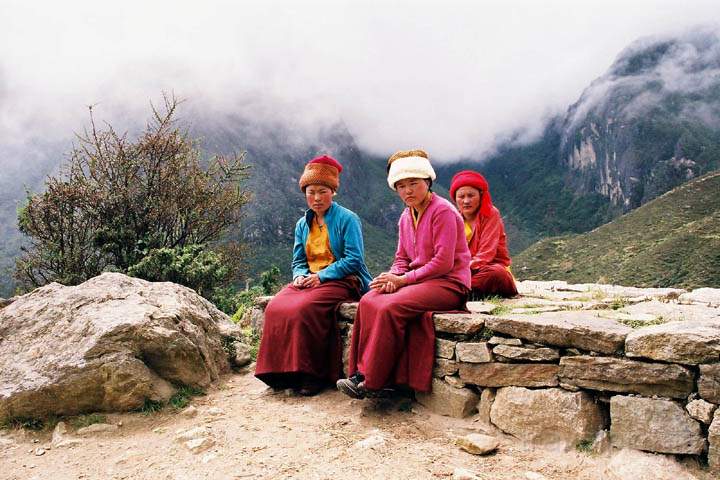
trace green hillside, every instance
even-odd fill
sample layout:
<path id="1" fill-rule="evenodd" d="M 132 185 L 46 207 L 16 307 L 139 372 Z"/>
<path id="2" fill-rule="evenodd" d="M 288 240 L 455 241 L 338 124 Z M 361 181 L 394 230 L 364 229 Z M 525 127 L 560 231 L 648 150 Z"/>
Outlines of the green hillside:
<path id="1" fill-rule="evenodd" d="M 720 287 L 720 172 L 712 172 L 679 187 L 613 221 L 587 233 L 550 238 L 540 241 L 514 258 L 514 272 L 520 280 L 539 280 L 560 279 L 575 283 L 596 282 L 653 287 Z"/>

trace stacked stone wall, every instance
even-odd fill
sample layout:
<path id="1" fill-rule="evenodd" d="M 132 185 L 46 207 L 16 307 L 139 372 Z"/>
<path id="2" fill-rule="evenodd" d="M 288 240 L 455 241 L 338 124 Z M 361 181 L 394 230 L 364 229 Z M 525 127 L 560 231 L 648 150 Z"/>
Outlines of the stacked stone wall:
<path id="1" fill-rule="evenodd" d="M 521 297 L 501 301 L 468 303 L 469 314 L 435 313 L 436 353 L 432 393 L 415 395 L 418 402 L 439 414 L 484 421 L 520 439 L 542 444 L 576 446 L 609 441 L 611 446 L 668 454 L 696 455 L 707 460 L 711 468 L 720 469 L 720 358 L 720 289 L 702 289 L 691 292 L 674 289 L 644 289 L 592 284 L 570 285 L 563 282 L 519 282 Z M 344 304 L 340 310 L 346 362 L 348 345 L 357 304 Z M 249 314 L 248 321 L 261 330 L 263 310 L 269 298 L 263 298 Z"/>

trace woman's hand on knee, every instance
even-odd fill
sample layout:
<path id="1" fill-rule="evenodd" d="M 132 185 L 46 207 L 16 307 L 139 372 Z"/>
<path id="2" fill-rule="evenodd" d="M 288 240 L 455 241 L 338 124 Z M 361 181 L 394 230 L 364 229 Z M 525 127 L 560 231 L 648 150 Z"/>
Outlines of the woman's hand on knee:
<path id="1" fill-rule="evenodd" d="M 312 274 L 304 278 L 303 285 L 302 289 L 303 288 L 310 288 L 318 286 L 322 283 L 321 282 L 318 274 Z"/>
<path id="2" fill-rule="evenodd" d="M 304 282 L 306 278 L 307 277 L 302 276 L 298 276 L 293 279 L 293 286 L 297 288 L 304 288 Z"/>

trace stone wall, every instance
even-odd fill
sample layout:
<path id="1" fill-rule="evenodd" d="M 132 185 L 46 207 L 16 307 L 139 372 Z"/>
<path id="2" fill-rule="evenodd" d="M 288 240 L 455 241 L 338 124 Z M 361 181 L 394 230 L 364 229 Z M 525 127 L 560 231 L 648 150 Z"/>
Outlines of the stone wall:
<path id="1" fill-rule="evenodd" d="M 439 414 L 484 421 L 520 439 L 542 444 L 573 446 L 608 443 L 617 448 L 626 447 L 660 453 L 706 456 L 711 467 L 720 469 L 720 413 L 715 412 L 720 401 L 720 289 L 701 289 L 690 292 L 676 289 L 645 289 L 593 284 L 571 285 L 564 282 L 526 282 L 519 282 L 520 297 L 508 300 L 468 303 L 469 314 L 435 314 L 436 354 L 432 394 L 417 394 L 417 401 Z M 348 339 L 357 307 L 356 303 L 341 306 L 341 328 L 347 352 Z M 263 297 L 245 320 L 261 331 L 264 309 L 270 297 Z"/>

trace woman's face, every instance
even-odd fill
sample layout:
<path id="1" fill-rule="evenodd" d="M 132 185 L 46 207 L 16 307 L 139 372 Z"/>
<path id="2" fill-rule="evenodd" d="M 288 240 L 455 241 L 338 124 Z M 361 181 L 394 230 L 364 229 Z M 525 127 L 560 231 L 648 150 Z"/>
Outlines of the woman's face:
<path id="1" fill-rule="evenodd" d="M 466 220 L 470 220 L 475 218 L 479 210 L 481 203 L 482 195 L 481 191 L 476 188 L 469 186 L 463 186 L 458 189 L 455 194 L 455 200 L 457 208 Z"/>
<path id="2" fill-rule="evenodd" d="M 429 186 L 426 180 L 421 178 L 410 178 L 397 181 L 395 187 L 398 194 L 404 203 L 409 207 L 417 209 L 425 199 L 429 190 Z"/>
<path id="3" fill-rule="evenodd" d="M 330 208 L 334 194 L 333 190 L 326 186 L 322 185 L 308 185 L 305 190 L 305 194 L 308 207 L 313 210 L 317 214 L 322 215 Z"/>

